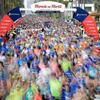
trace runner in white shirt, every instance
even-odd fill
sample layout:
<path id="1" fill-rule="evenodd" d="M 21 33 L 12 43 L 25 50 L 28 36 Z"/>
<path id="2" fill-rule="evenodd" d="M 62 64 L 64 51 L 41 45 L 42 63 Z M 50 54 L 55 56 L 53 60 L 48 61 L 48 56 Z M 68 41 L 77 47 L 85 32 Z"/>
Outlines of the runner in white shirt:
<path id="1" fill-rule="evenodd" d="M 23 83 L 25 81 L 29 78 L 30 70 L 25 63 L 22 63 L 21 68 L 19 70 L 20 75 L 22 78 Z"/>

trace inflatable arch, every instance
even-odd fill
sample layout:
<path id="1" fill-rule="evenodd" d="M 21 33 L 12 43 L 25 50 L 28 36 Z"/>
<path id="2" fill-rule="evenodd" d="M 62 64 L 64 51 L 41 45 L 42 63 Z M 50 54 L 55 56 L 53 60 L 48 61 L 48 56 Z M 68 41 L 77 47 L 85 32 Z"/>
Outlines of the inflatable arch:
<path id="1" fill-rule="evenodd" d="M 58 3 L 59 2 L 46 1 L 42 1 L 44 2 L 39 2 L 31 5 L 31 9 L 24 9 L 26 8 L 21 9 L 17 7 L 8 12 L 1 20 L 0 23 L 0 36 L 2 36 L 3 34 L 3 36 L 9 31 L 12 26 L 16 27 L 18 24 L 22 19 L 23 18 L 21 14 L 21 10 L 30 10 L 34 12 L 39 11 L 58 11 L 62 12 L 67 11 L 72 11 L 74 12 L 73 17 L 74 18 L 81 22 L 81 24 L 82 24 L 84 28 L 86 33 L 89 35 L 90 35 L 95 39 L 93 40 L 98 40 L 99 38 L 98 31 L 95 20 L 93 19 L 91 15 L 89 15 L 89 13 L 84 10 L 83 9 L 79 7 L 70 9 L 66 9 L 64 4 Z"/>

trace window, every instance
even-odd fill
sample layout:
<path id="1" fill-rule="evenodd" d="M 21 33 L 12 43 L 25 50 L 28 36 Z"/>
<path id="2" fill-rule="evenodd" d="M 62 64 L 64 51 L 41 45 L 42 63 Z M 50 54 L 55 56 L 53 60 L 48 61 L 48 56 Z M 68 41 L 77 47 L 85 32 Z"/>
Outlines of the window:
<path id="1" fill-rule="evenodd" d="M 85 9 L 87 12 L 91 12 L 92 10 L 92 8 L 90 7 L 85 7 Z"/>

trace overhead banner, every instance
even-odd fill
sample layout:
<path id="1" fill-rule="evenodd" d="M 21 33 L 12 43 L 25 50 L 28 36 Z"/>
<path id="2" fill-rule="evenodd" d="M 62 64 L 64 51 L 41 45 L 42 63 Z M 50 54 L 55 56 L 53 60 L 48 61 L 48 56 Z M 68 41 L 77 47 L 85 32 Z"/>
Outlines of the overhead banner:
<path id="1" fill-rule="evenodd" d="M 10 30 L 10 29 L 13 25 L 15 21 L 22 17 L 21 14 L 21 13 L 18 7 L 15 8 L 10 11 L 1 19 L 0 24 L 0 36 L 4 35 L 3 36 Z"/>
<path id="2" fill-rule="evenodd" d="M 40 11 L 57 11 L 64 12 L 65 8 L 65 5 L 61 3 L 52 1 L 40 1 L 40 2 L 32 4 L 31 7 L 31 8 L 33 12 Z"/>
<path id="3" fill-rule="evenodd" d="M 79 7 L 77 7 L 77 11 L 74 13 L 73 18 L 78 19 L 76 20 L 80 21 L 84 28 L 86 33 L 89 35 L 90 35 L 95 39 L 93 40 L 98 40 L 99 38 L 97 26 L 95 20 L 91 17 L 93 16 L 89 15 L 89 13 L 81 8 Z"/>

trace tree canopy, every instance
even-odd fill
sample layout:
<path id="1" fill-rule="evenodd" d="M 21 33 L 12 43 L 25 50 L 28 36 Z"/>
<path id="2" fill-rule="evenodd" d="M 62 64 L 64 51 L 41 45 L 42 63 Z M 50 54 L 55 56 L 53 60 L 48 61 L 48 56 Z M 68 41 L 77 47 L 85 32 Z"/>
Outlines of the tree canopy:
<path id="1" fill-rule="evenodd" d="M 95 10 L 98 12 L 100 12 L 100 0 L 91 0 L 95 5 Z"/>
<path id="2" fill-rule="evenodd" d="M 19 7 L 23 7 L 23 0 L 3 0 L 5 1 L 4 4 L 4 9 L 5 13 L 9 11 L 11 9 L 17 6 Z"/>

